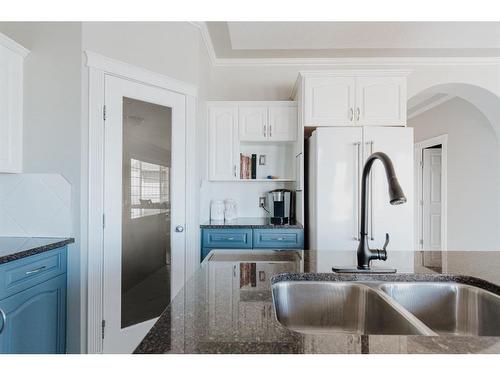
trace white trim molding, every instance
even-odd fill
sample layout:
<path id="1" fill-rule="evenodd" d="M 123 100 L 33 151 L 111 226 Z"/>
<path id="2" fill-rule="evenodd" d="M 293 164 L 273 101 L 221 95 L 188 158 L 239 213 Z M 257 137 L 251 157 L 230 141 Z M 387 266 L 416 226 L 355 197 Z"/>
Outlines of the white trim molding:
<path id="1" fill-rule="evenodd" d="M 86 65 L 90 68 L 94 68 L 104 72 L 115 76 L 133 80 L 155 86 L 167 89 L 171 91 L 190 96 L 197 97 L 197 86 L 193 84 L 188 83 L 139 67 L 107 57 L 91 51 L 86 50 L 85 54 L 87 58 Z"/>
<path id="2" fill-rule="evenodd" d="M 11 50 L 24 58 L 30 53 L 30 51 L 12 39 L 8 37 L 4 34 L 0 32 L 0 45 Z"/>
<path id="3" fill-rule="evenodd" d="M 193 26 L 197 27 L 200 32 L 201 36 L 202 39 L 205 46 L 212 66 L 218 66 L 217 63 L 217 59 L 214 47 L 212 41 L 212 40 L 207 27 L 206 22 L 190 22 Z"/>
<path id="4" fill-rule="evenodd" d="M 422 170 L 421 166 L 423 149 L 439 145 L 442 145 L 442 173 L 441 177 L 442 217 L 441 226 L 442 252 L 448 251 L 447 222 L 448 213 L 447 208 L 447 163 L 448 135 L 444 134 L 414 144 L 415 159 L 415 193 L 416 191 L 415 208 L 416 217 L 415 224 L 415 248 L 420 250 L 420 246 L 419 242 L 421 238 L 422 224 L 422 206 L 418 203 L 422 196 Z M 443 258 L 443 268 L 445 265 L 445 258 Z"/>

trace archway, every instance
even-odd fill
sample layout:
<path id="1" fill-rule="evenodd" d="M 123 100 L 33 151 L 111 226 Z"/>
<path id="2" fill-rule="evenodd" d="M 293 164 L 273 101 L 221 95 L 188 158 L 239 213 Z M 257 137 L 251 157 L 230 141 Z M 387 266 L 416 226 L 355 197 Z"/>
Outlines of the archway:
<path id="1" fill-rule="evenodd" d="M 447 234 L 448 250 L 500 250 L 500 235 L 498 231 L 500 222 L 500 97 L 485 88 L 470 84 L 456 82 L 433 85 L 411 96 L 409 100 L 409 107 L 421 106 L 427 109 L 408 121 L 408 126 L 415 128 L 415 141 L 419 142 L 444 134 L 448 134 L 447 189 L 448 205 L 443 216 L 448 218 Z M 424 201 L 421 195 L 416 200 L 417 213 Z M 416 172 L 423 166 L 415 165 Z M 416 223 L 423 218 L 416 216 Z M 417 185 L 423 182 L 416 178 Z"/>

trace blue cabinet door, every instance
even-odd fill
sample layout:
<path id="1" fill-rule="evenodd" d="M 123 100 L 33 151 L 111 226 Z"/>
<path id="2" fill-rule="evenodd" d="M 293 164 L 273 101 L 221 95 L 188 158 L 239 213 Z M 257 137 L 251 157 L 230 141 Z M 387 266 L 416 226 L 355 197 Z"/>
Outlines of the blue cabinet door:
<path id="1" fill-rule="evenodd" d="M 0 301 L 0 353 L 65 353 L 66 302 L 66 275 L 63 274 L 6 298 Z"/>

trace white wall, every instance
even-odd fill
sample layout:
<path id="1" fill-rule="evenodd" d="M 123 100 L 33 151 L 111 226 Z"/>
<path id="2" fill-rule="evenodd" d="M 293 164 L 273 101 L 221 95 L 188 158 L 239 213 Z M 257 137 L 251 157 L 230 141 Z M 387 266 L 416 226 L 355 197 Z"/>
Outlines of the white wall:
<path id="1" fill-rule="evenodd" d="M 1 22 L 0 31 L 31 51 L 25 60 L 24 79 L 24 128 L 23 151 L 25 173 L 51 173 L 62 174 L 72 186 L 71 204 L 72 208 L 72 234 L 76 242 L 68 247 L 68 301 L 67 324 L 67 348 L 69 352 L 79 352 L 80 306 L 80 189 L 81 170 L 80 166 L 81 132 L 80 114 L 81 110 L 80 72 L 81 50 L 81 24 L 61 22 L 56 23 L 40 22 Z"/>
<path id="2" fill-rule="evenodd" d="M 443 134 L 448 134 L 448 237 L 448 250 L 500 250 L 500 213 L 498 209 L 500 205 L 500 157 L 499 143 L 492 126 L 481 112 L 465 100 L 459 98 L 455 98 L 447 102 L 409 120 L 408 125 L 414 127 L 415 143 Z"/>

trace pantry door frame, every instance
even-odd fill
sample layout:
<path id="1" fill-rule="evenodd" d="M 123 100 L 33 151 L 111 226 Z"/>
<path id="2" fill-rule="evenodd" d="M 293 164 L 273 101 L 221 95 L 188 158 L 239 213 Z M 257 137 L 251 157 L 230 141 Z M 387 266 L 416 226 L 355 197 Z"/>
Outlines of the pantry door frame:
<path id="1" fill-rule="evenodd" d="M 186 172 L 185 217 L 186 248 L 184 270 L 184 284 L 198 267 L 200 258 L 198 241 L 199 231 L 198 215 L 196 215 L 196 135 L 195 126 L 196 122 L 197 86 L 188 83 L 89 51 L 85 51 L 89 90 L 88 101 L 88 146 L 83 148 L 87 154 L 82 156 L 85 163 L 81 168 L 87 172 L 83 174 L 82 184 L 83 206 L 87 211 L 82 214 L 82 233 L 81 278 L 80 282 L 82 297 L 82 320 L 86 322 L 86 332 L 83 337 L 82 344 L 87 353 L 102 353 L 103 349 L 103 282 L 103 255 L 104 172 L 104 152 L 105 76 L 113 76 L 168 90 L 185 96 L 186 110 L 185 146 Z M 85 325 L 81 331 L 85 332 Z"/>

